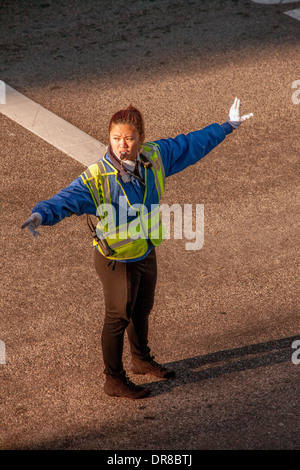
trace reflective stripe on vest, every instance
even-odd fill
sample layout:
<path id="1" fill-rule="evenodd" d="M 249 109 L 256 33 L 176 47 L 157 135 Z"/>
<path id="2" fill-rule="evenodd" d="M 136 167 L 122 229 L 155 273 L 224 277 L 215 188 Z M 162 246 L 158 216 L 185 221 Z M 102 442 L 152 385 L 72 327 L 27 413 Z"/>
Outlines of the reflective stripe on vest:
<path id="1" fill-rule="evenodd" d="M 109 246 L 115 253 L 111 256 L 106 257 L 110 259 L 132 259 L 137 258 L 145 254 L 148 248 L 147 238 L 149 238 L 155 247 L 161 244 L 164 234 L 164 228 L 162 224 L 159 208 L 159 203 L 163 194 L 165 177 L 164 169 L 161 157 L 157 146 L 150 142 L 148 142 L 142 146 L 142 156 L 151 164 L 151 168 L 145 170 L 145 192 L 143 204 L 145 203 L 147 192 L 147 172 L 153 171 L 155 187 L 157 192 L 158 202 L 153 210 L 145 213 L 138 211 L 136 218 L 130 222 L 116 227 L 113 219 L 113 215 L 109 213 L 111 206 L 111 200 L 109 176 L 115 176 L 117 183 L 120 184 L 117 179 L 118 172 L 109 162 L 104 159 L 106 164 L 113 169 L 109 173 L 102 159 L 91 166 L 81 175 L 84 182 L 89 189 L 97 209 L 97 216 L 99 220 L 96 231 L 104 238 Z M 108 226 L 101 223 L 101 217 L 103 220 L 103 209 L 105 212 L 105 222 L 109 221 Z M 122 188 L 128 204 L 131 208 L 130 202 L 121 184 Z M 98 245 L 100 252 L 104 255 L 99 244 Z M 93 244 L 97 244 L 96 239 Z"/>
<path id="2" fill-rule="evenodd" d="M 152 166 L 154 173 L 156 186 L 159 196 L 159 200 L 161 200 L 163 193 L 164 189 L 165 175 L 164 168 L 158 147 L 152 143 L 148 143 L 143 146 L 143 151 L 142 153 L 146 158 L 153 166 Z"/>

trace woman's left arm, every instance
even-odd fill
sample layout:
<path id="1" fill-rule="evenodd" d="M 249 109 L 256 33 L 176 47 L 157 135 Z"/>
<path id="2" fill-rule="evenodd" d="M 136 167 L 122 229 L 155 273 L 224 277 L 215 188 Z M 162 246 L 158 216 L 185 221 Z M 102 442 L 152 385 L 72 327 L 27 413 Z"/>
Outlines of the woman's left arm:
<path id="1" fill-rule="evenodd" d="M 200 160 L 225 139 L 226 135 L 232 133 L 233 129 L 239 128 L 241 124 L 253 116 L 253 113 L 241 116 L 240 111 L 241 104 L 240 100 L 236 97 L 230 109 L 227 121 L 221 125 L 216 123 L 208 126 L 203 129 L 185 135 L 181 134 L 175 138 L 164 139 L 156 141 L 159 147 L 165 171 L 166 176 L 172 175 L 181 171 L 187 167 L 194 164 Z"/>
<path id="2" fill-rule="evenodd" d="M 175 174 L 196 163 L 206 155 L 225 139 L 226 135 L 230 134 L 234 130 L 228 122 L 221 125 L 217 124 L 212 124 L 204 128 L 204 129 L 193 132 L 186 135 L 182 134 L 177 136 L 176 138 L 162 139 L 155 142 L 159 147 L 165 171 L 166 177 Z"/>

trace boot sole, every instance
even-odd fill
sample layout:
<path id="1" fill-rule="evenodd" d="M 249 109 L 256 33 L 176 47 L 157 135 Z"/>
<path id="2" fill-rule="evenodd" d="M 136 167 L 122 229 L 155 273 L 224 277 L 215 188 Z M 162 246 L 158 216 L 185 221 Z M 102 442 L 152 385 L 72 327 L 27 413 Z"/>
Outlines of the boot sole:
<path id="1" fill-rule="evenodd" d="M 174 378 L 176 374 L 176 373 L 172 371 L 168 372 L 165 373 L 165 375 L 161 375 L 155 374 L 151 372 L 141 372 L 132 368 L 133 369 L 130 369 L 132 373 L 136 374 L 137 375 L 144 375 L 148 374 L 155 377 L 159 378 L 166 379 Z"/>
<path id="2" fill-rule="evenodd" d="M 151 391 L 148 391 L 143 394 L 139 396 L 134 396 L 124 395 L 118 394 L 108 393 L 104 391 L 105 394 L 111 397 L 123 398 L 134 399 L 141 399 L 149 397 L 149 396 L 151 393 Z"/>

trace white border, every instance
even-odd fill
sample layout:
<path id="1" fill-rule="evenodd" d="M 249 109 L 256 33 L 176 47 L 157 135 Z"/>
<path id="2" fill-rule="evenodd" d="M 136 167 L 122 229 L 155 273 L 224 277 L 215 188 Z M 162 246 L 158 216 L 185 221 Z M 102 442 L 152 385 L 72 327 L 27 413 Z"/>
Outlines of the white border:
<path id="1" fill-rule="evenodd" d="M 297 3 L 300 3 L 300 0 L 265 0 L 252 0 L 253 3 L 264 4 L 268 5 L 279 4 Z"/>

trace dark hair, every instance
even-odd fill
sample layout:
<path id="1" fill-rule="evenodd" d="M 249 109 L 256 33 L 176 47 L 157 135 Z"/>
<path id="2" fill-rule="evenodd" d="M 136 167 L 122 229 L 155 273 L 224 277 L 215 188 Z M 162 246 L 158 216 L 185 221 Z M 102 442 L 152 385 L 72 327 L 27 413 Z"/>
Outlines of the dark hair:
<path id="1" fill-rule="evenodd" d="M 109 125 L 109 133 L 113 124 L 123 124 L 127 123 L 135 127 L 139 133 L 140 137 L 144 137 L 145 133 L 144 126 L 144 120 L 142 114 L 138 109 L 131 105 L 130 105 L 125 109 L 120 110 L 113 115 L 110 120 Z"/>

